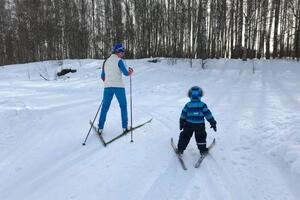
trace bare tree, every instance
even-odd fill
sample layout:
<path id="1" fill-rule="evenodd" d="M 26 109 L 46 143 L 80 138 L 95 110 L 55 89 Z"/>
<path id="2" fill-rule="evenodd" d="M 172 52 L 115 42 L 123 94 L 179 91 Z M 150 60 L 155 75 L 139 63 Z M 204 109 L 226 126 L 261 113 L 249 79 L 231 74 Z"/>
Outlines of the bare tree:
<path id="1" fill-rule="evenodd" d="M 137 58 L 155 56 L 198 58 L 204 59 L 208 57 L 214 58 L 225 57 L 240 58 L 244 55 L 250 58 L 256 57 L 277 58 L 291 57 L 300 59 L 300 0 L 121 0 L 104 0 L 100 1 L 86 0 L 1 0 L 0 5 L 0 65 L 51 59 L 80 58 L 103 58 L 109 55 L 112 46 L 118 42 L 124 43 L 127 50 L 126 57 L 131 58 Z"/>

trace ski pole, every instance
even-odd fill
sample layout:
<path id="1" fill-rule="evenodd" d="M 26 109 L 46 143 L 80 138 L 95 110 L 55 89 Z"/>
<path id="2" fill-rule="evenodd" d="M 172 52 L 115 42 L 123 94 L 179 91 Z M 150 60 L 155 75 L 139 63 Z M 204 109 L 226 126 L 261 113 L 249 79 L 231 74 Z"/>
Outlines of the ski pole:
<path id="1" fill-rule="evenodd" d="M 131 121 L 131 142 L 133 142 L 133 132 L 132 127 L 133 129 L 133 125 L 132 120 L 133 122 L 132 115 L 132 79 L 130 75 L 130 107 Z"/>
<path id="2" fill-rule="evenodd" d="M 97 116 L 102 105 L 103 101 L 102 101 L 98 109 L 93 121 L 89 130 L 86 137 L 84 143 L 83 141 L 82 145 L 85 145 L 88 137 L 92 128 Z"/>

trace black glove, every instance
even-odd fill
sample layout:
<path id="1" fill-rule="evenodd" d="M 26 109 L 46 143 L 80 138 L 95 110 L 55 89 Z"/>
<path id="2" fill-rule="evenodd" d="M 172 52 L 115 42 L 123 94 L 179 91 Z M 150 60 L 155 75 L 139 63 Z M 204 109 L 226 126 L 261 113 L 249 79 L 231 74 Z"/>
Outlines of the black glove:
<path id="1" fill-rule="evenodd" d="M 186 122 L 184 119 L 180 118 L 180 122 L 179 127 L 181 131 L 184 127 Z"/>
<path id="2" fill-rule="evenodd" d="M 214 131 L 217 132 L 216 121 L 214 121 L 210 123 L 211 127 L 209 128 L 213 128 Z"/>

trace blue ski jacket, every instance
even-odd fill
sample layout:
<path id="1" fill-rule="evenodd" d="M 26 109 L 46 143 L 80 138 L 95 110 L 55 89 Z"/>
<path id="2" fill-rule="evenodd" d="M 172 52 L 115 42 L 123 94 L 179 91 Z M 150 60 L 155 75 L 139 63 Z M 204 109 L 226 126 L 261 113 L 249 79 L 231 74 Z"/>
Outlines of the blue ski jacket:
<path id="1" fill-rule="evenodd" d="M 190 123 L 197 124 L 205 124 L 205 122 L 204 118 L 206 118 L 206 119 L 210 124 L 215 123 L 215 120 L 211 112 L 208 108 L 206 104 L 199 99 L 201 98 L 196 98 L 198 99 L 191 99 L 191 101 L 187 103 L 186 104 L 183 109 L 181 113 L 180 120 L 181 123 L 185 122 L 185 121 Z"/>

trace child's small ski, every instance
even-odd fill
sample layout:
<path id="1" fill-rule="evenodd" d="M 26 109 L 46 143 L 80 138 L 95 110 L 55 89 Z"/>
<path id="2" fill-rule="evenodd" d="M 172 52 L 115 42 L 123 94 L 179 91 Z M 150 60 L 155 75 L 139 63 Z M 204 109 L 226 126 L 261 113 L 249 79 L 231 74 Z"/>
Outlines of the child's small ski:
<path id="1" fill-rule="evenodd" d="M 212 143 L 209 145 L 208 149 L 208 153 L 203 155 L 200 155 L 200 157 L 196 163 L 195 166 L 195 168 L 198 168 L 201 164 L 202 162 L 209 152 L 209 151 L 213 146 L 214 148 L 215 142 L 215 138 L 214 138 Z"/>
<path id="2" fill-rule="evenodd" d="M 176 149 L 177 149 L 175 144 L 174 143 L 173 138 L 171 138 L 171 145 L 173 148 L 173 149 L 177 156 L 181 165 L 184 170 L 188 170 L 187 169 L 183 160 L 181 156 L 178 154 Z"/>

